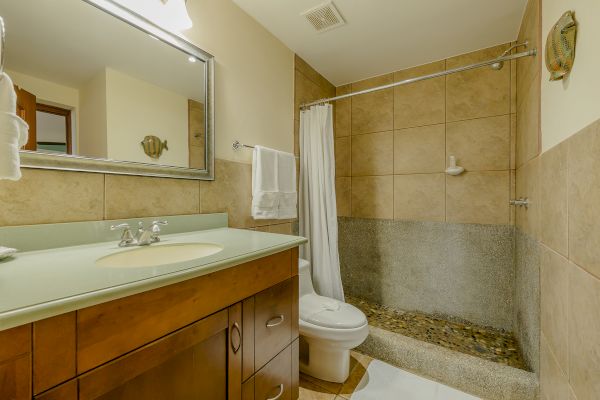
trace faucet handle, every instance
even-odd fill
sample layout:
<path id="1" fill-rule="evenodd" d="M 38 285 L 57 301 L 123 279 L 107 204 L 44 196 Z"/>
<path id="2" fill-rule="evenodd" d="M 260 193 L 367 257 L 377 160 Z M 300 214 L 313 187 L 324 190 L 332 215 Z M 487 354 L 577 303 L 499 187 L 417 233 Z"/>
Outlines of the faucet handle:
<path id="1" fill-rule="evenodd" d="M 155 242 L 159 242 L 160 240 L 159 235 L 161 231 L 160 226 L 168 225 L 168 221 L 162 221 L 156 220 L 151 223 L 152 241 Z"/>
<path id="2" fill-rule="evenodd" d="M 125 223 L 117 225 L 113 225 L 110 227 L 111 231 L 117 230 L 121 229 L 123 232 L 122 231 L 121 241 L 119 244 L 120 247 L 123 247 L 133 242 L 134 238 L 131 232 L 131 228 L 129 224 Z"/>

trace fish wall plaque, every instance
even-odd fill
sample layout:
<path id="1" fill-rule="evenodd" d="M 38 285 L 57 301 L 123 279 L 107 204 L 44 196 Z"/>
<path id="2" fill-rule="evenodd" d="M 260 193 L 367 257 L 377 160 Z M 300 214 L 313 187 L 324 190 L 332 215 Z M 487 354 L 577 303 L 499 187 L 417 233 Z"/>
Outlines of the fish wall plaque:
<path id="1" fill-rule="evenodd" d="M 157 137 L 152 135 L 147 135 L 149 136 L 145 136 L 144 140 L 140 143 L 146 155 L 147 155 L 153 159 L 159 159 L 165 149 L 167 152 L 168 150 L 167 140 L 162 141 L 161 139 Z"/>

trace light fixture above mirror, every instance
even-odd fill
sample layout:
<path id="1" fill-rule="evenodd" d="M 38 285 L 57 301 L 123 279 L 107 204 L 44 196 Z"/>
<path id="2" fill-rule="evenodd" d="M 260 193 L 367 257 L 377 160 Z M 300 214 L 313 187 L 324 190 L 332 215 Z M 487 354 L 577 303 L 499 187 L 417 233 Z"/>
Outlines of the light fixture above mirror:
<path id="1" fill-rule="evenodd" d="M 175 32 L 180 32 L 191 28 L 193 24 L 187 9 L 187 0 L 117 0 L 118 3 L 141 15 L 165 29 Z"/>

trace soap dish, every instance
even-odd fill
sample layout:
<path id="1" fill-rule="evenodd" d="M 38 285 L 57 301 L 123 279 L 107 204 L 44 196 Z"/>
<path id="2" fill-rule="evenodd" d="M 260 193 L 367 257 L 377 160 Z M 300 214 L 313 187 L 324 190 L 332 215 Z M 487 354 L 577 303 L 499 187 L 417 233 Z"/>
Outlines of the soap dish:
<path id="1" fill-rule="evenodd" d="M 0 260 L 2 260 L 11 256 L 17 252 L 17 249 L 5 247 L 0 246 Z"/>

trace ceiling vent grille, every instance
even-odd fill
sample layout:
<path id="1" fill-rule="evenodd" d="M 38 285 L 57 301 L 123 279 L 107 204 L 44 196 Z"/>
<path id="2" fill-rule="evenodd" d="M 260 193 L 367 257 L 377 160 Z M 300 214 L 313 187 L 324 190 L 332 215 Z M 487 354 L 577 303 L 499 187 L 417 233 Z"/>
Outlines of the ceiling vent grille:
<path id="1" fill-rule="evenodd" d="M 336 28 L 345 24 L 344 20 L 335 6 L 332 2 L 328 2 L 303 12 L 301 15 L 305 17 L 318 32 L 324 32 Z"/>

